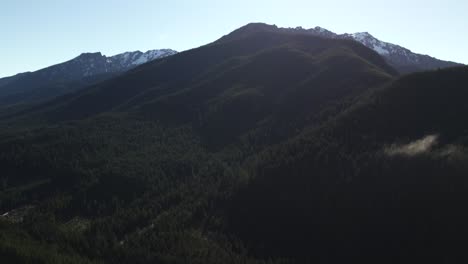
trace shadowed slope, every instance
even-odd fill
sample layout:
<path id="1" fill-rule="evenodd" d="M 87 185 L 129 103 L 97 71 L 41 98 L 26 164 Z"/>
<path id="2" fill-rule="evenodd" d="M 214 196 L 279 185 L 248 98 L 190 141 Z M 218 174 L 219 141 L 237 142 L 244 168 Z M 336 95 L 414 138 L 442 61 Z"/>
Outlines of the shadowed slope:
<path id="1" fill-rule="evenodd" d="M 340 263 L 346 260 L 352 263 L 408 263 L 415 262 L 439 263 L 445 260 L 454 261 L 464 258 L 464 247 L 468 244 L 466 224 L 468 216 L 462 209 L 468 200 L 468 165 L 468 124 L 461 121 L 468 111 L 465 99 L 468 95 L 468 68 L 463 67 L 406 76 L 370 96 L 363 97 L 360 102 L 319 128 L 310 130 L 295 138 L 266 150 L 252 161 L 256 177 L 234 198 L 230 214 L 230 221 L 234 231 L 248 241 L 258 255 L 298 256 L 303 260 L 328 261 L 332 263 Z"/>

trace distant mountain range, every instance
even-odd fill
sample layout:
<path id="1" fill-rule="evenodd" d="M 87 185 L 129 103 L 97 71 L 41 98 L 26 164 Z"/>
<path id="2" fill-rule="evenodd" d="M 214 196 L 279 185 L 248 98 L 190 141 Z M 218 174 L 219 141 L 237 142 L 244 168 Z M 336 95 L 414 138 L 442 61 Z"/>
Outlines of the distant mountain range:
<path id="1" fill-rule="evenodd" d="M 25 104 L 42 101 L 70 92 L 78 90 L 82 88 L 104 80 L 129 70 L 135 67 L 153 60 L 162 58 L 178 53 L 170 49 L 162 49 L 160 50 L 151 50 L 144 53 L 139 51 L 124 53 L 109 57 L 103 55 L 99 52 L 95 53 L 84 53 L 69 61 L 55 65 L 33 72 L 22 73 L 14 76 L 0 79 L 0 105 L 12 105 L 21 103 Z"/>
<path id="2" fill-rule="evenodd" d="M 298 34 L 305 34 L 335 39 L 349 39 L 357 41 L 369 48 L 372 49 L 386 59 L 386 62 L 403 74 L 420 71 L 458 66 L 462 66 L 462 64 L 453 62 L 440 60 L 429 56 L 415 53 L 406 48 L 390 43 L 379 40 L 367 32 L 363 32 L 351 34 L 337 34 L 321 27 L 317 27 L 309 29 L 305 29 L 301 27 L 291 28 L 281 28 L 274 25 L 269 25 L 261 23 L 251 23 L 248 26 L 240 29 L 249 31 L 262 30 L 284 32 Z"/>

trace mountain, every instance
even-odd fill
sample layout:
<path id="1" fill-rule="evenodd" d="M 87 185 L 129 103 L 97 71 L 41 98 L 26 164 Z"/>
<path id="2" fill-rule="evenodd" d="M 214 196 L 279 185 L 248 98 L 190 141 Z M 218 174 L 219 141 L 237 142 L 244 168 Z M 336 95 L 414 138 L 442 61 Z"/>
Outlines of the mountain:
<path id="1" fill-rule="evenodd" d="M 459 67 L 400 76 L 378 53 L 352 39 L 330 38 L 278 30 L 265 24 L 248 24 L 207 45 L 147 63 L 113 78 L 34 107 L 1 121 L 0 150 L 0 260 L 7 263 L 382 263 L 466 263 L 467 230 L 468 214 L 463 209 L 468 201 L 467 167 L 468 127 L 463 118 L 467 113 L 468 67 Z"/>
<path id="2" fill-rule="evenodd" d="M 133 52 L 128 52 L 110 57 L 105 56 L 100 53 L 85 53 L 69 61 L 59 64 L 35 72 L 23 73 L 15 76 L 0 79 L 0 104 L 4 106 L 9 105 L 29 103 L 44 101 L 82 88 L 117 75 L 147 62 L 175 54 L 176 52 L 172 50 L 152 50 L 144 53 L 139 51 Z"/>
<path id="3" fill-rule="evenodd" d="M 295 34 L 308 34 L 327 38 L 342 39 L 351 39 L 359 42 L 383 56 L 389 64 L 403 74 L 413 72 L 458 66 L 462 66 L 462 64 L 448 61 L 444 61 L 425 55 L 415 53 L 406 48 L 379 40 L 367 32 L 356 33 L 352 34 L 337 34 L 321 27 L 317 27 L 309 29 L 305 29 L 301 27 L 291 28 L 279 28 L 273 25 L 254 23 L 251 28 L 262 28 L 271 31 L 287 32 Z"/>
<path id="4" fill-rule="evenodd" d="M 355 41 L 264 31 L 257 31 L 240 35 L 241 30 L 229 34 L 230 41 L 216 42 L 142 65 L 123 74 L 74 93 L 57 98 L 11 118 L 0 135 L 0 166 L 4 172 L 1 177 L 0 211 L 6 223 L 2 231 L 11 230 L 0 241 L 0 251 L 20 259 L 36 244 L 39 250 L 30 254 L 39 262 L 48 254 L 60 259 L 65 258 L 120 263 L 172 263 L 180 261 L 188 254 L 193 263 L 228 263 L 233 261 L 256 263 L 257 256 L 247 254 L 241 241 L 236 242 L 223 230 L 226 223 L 223 205 L 250 176 L 249 170 L 243 166 L 244 160 L 267 146 L 289 139 L 307 126 L 315 126 L 333 114 L 328 109 L 345 100 L 351 102 L 358 96 L 391 82 L 397 74 L 379 55 Z M 48 242 L 39 242 L 34 238 L 43 232 L 50 234 Z M 67 247 L 68 251 L 54 250 L 52 245 Z"/>
<path id="5" fill-rule="evenodd" d="M 260 123 L 263 123 L 263 130 L 276 125 L 275 133 L 278 137 L 304 125 L 327 106 L 344 98 L 352 97 L 390 81 L 397 73 L 379 55 L 354 41 L 333 39 L 326 39 L 305 35 L 292 35 L 279 32 L 257 31 L 242 37 L 236 32 L 231 33 L 232 41 L 214 43 L 160 60 L 151 62 L 118 77 L 101 83 L 72 95 L 62 97 L 38 107 L 29 112 L 37 119 L 44 119 L 53 122 L 87 118 L 111 111 L 130 112 L 142 117 L 173 125 L 189 124 L 202 132 L 202 138 L 214 147 L 233 141 Z"/>

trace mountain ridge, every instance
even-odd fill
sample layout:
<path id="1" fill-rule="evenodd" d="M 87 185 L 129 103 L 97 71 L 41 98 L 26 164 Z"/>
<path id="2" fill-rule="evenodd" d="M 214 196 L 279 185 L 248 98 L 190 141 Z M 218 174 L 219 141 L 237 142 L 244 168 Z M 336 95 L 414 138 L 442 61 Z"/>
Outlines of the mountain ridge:
<path id="1" fill-rule="evenodd" d="M 5 105 L 12 105 L 20 103 L 33 103 L 53 98 L 66 93 L 75 91 L 85 87 L 112 77 L 127 71 L 147 62 L 176 54 L 176 51 L 168 49 L 162 49 L 158 50 L 151 50 L 144 53 L 140 51 L 127 52 L 108 57 L 99 52 L 83 53 L 73 59 L 32 72 L 23 73 L 13 76 L 0 79 L 0 104 Z"/>
<path id="2" fill-rule="evenodd" d="M 317 26 L 314 28 L 306 29 L 301 27 L 289 28 L 284 28 L 263 23 L 250 23 L 243 27 L 236 30 L 245 34 L 262 31 L 272 31 L 285 32 L 293 34 L 304 34 L 317 36 L 326 38 L 339 39 L 347 39 L 356 41 L 373 50 L 386 59 L 388 63 L 402 74 L 410 73 L 414 72 L 459 66 L 463 66 L 463 64 L 447 61 L 440 60 L 427 55 L 415 53 L 408 49 L 398 45 L 382 41 L 376 38 L 367 32 L 360 32 L 351 34 L 347 33 L 342 34 L 338 34 L 321 27 Z M 225 36 L 218 41 L 224 41 L 228 36 Z"/>

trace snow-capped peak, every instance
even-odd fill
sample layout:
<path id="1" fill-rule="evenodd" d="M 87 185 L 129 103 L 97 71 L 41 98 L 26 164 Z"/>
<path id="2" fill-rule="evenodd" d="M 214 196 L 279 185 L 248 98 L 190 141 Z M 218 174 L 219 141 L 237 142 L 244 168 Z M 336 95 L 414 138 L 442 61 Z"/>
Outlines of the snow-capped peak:
<path id="1" fill-rule="evenodd" d="M 358 41 L 366 41 L 364 40 L 371 38 L 375 38 L 372 35 L 367 32 L 359 32 L 357 33 L 351 34 L 355 40 L 356 39 Z"/>
<path id="2" fill-rule="evenodd" d="M 111 57 L 110 56 L 110 60 L 114 62 L 123 66 L 130 66 L 128 65 L 137 66 L 149 62 L 153 60 L 166 57 L 177 53 L 176 51 L 168 49 L 161 49 L 159 50 L 150 50 L 144 53 L 140 51 L 122 53 Z"/>
<path id="3" fill-rule="evenodd" d="M 163 50 L 150 50 L 146 52 L 141 54 L 142 53 L 138 54 L 138 57 L 131 63 L 134 65 L 140 65 L 159 58 L 162 58 L 175 54 L 175 51 L 166 49 L 161 49 Z"/>
<path id="4" fill-rule="evenodd" d="M 372 49 L 381 55 L 389 55 L 396 46 L 392 44 L 381 41 L 377 39 L 367 32 L 358 32 L 360 33 L 355 33 L 350 35 L 353 39 Z"/>
<path id="5" fill-rule="evenodd" d="M 322 33 L 328 32 L 329 31 L 321 27 L 317 26 L 314 28 L 314 29 L 319 32 Z"/>
<path id="6" fill-rule="evenodd" d="M 104 74 L 124 72 L 142 64 L 165 57 L 176 54 L 176 51 L 168 49 L 162 49 L 160 50 L 151 50 L 144 53 L 139 51 L 131 52 L 127 52 L 108 57 L 99 52 L 89 53 L 83 53 L 77 57 L 67 62 L 54 66 L 48 67 L 52 70 L 46 72 L 44 71 L 40 74 L 45 74 L 49 73 L 53 76 L 63 74 L 67 75 L 72 80 Z"/>
<path id="7" fill-rule="evenodd" d="M 348 39 L 356 41 L 373 50 L 382 56 L 390 64 L 402 72 L 407 72 L 457 66 L 459 64 L 452 62 L 439 60 L 426 55 L 416 54 L 405 48 L 394 44 L 382 41 L 376 38 L 368 32 L 361 32 L 350 34 L 347 33 L 343 34 L 337 34 L 319 26 L 309 29 L 305 29 L 301 27 L 291 28 L 274 28 L 279 31 L 291 33 L 308 34 L 324 38 L 339 39 Z"/>

